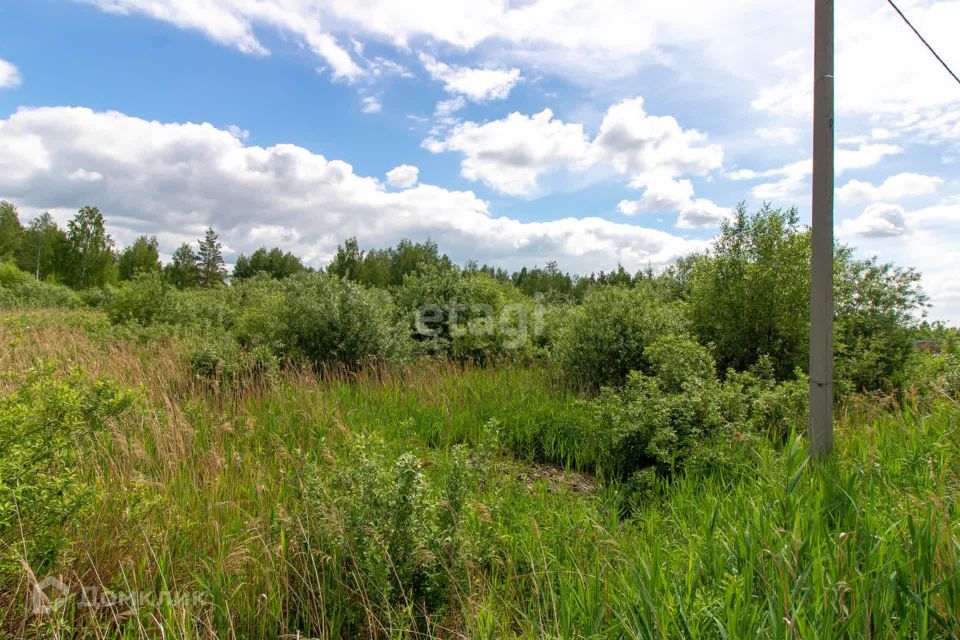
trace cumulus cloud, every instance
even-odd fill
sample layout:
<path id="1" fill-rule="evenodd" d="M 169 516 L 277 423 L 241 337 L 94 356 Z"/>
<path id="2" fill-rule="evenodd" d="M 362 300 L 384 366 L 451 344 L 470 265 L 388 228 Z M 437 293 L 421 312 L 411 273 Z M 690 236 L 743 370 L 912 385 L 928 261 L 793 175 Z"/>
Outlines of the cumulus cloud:
<path id="1" fill-rule="evenodd" d="M 555 117 L 549 108 L 531 116 L 513 112 L 503 119 L 481 124 L 470 122 L 455 125 L 444 140 L 427 139 L 423 146 L 431 152 L 456 151 L 462 153 L 461 174 L 469 180 L 481 181 L 503 193 L 514 195 L 528 195 L 536 191 L 538 177 L 544 173 L 566 167 L 573 167 L 586 164 L 590 146 L 582 125 L 565 123 Z"/>
<path id="2" fill-rule="evenodd" d="M 842 236 L 860 236 L 870 238 L 903 236 L 909 232 L 906 213 L 902 207 L 896 204 L 876 203 L 869 205 L 858 217 L 842 221 L 838 233 Z"/>
<path id="3" fill-rule="evenodd" d="M 420 59 L 424 67 L 433 79 L 444 83 L 444 89 L 449 93 L 465 96 L 476 102 L 505 99 L 517 82 L 521 79 L 520 70 L 516 68 L 502 69 L 473 68 L 449 65 L 441 62 L 426 54 L 421 54 Z"/>
<path id="4" fill-rule="evenodd" d="M 874 185 L 870 183 L 857 180 L 851 180 L 837 189 L 836 194 L 838 200 L 845 204 L 880 200 L 889 201 L 897 201 L 912 197 L 932 194 L 944 181 L 939 177 L 907 172 L 894 175 L 887 178 L 879 185 Z"/>
<path id="5" fill-rule="evenodd" d="M 689 180 L 675 180 L 668 175 L 647 176 L 647 186 L 642 197 L 637 200 L 624 200 L 619 203 L 617 208 L 620 213 L 630 216 L 635 214 L 656 212 L 663 213 L 678 213 L 676 227 L 686 229 L 709 227 L 715 227 L 733 214 L 730 209 L 718 205 L 706 198 L 694 198 L 694 188 Z"/>
<path id="6" fill-rule="evenodd" d="M 152 122 L 114 112 L 96 112 L 79 107 L 21 109 L 0 123 L 0 147 L 24 152 L 0 154 L 0 197 L 14 201 L 28 212 L 49 209 L 62 218 L 82 204 L 100 205 L 111 224 L 111 231 L 121 244 L 142 233 L 157 233 L 165 251 L 170 251 L 180 242 L 201 236 L 206 225 L 213 225 L 233 252 L 250 251 L 267 242 L 280 242 L 315 266 L 325 264 L 345 237 L 356 236 L 365 246 L 386 246 L 406 237 L 418 239 L 430 237 L 458 261 L 474 257 L 509 268 L 555 258 L 567 268 L 581 272 L 609 268 L 619 262 L 632 270 L 649 264 L 662 265 L 703 245 L 662 231 L 590 217 L 528 223 L 491 215 L 487 203 L 469 191 L 453 191 L 425 183 L 400 191 L 389 191 L 379 179 L 357 175 L 348 163 L 316 154 L 296 145 L 250 146 L 227 131 L 208 124 Z M 100 174 L 98 181 L 75 180 L 71 176 Z"/>
<path id="7" fill-rule="evenodd" d="M 684 174 L 703 175 L 722 166 L 723 152 L 719 145 L 707 144 L 705 134 L 693 129 L 683 129 L 674 117 L 647 115 L 642 97 L 620 101 L 609 108 L 601 123 L 599 132 L 594 142 L 592 152 L 596 158 L 611 163 L 619 172 L 630 176 L 632 185 L 636 187 L 646 186 L 653 180 L 665 174 L 672 176 Z"/>
<path id="8" fill-rule="evenodd" d="M 728 208 L 717 205 L 708 199 L 698 198 L 685 205 L 680 211 L 677 223 L 678 228 L 689 229 L 703 227 L 714 227 L 731 217 L 732 211 Z"/>
<path id="9" fill-rule="evenodd" d="M 460 173 L 468 179 L 481 181 L 503 193 L 514 195 L 530 195 L 537 192 L 541 175 L 558 171 L 581 171 L 594 168 L 606 169 L 628 177 L 630 187 L 645 190 L 641 200 L 623 200 L 617 209 L 627 215 L 650 211 L 705 211 L 704 201 L 694 208 L 692 183 L 678 178 L 683 175 L 704 175 L 722 166 L 723 151 L 719 145 L 708 144 L 705 135 L 693 129 L 684 129 L 673 116 L 653 116 L 645 112 L 642 98 L 637 97 L 614 104 L 607 111 L 593 140 L 588 139 L 582 124 L 563 122 L 549 108 L 531 116 L 514 112 L 502 119 L 480 124 L 468 122 L 455 125 L 443 140 L 428 138 L 423 146 L 433 152 L 455 151 L 463 154 Z M 694 220 L 705 220 L 707 216 L 691 214 L 682 219 L 692 225 Z"/>
<path id="10" fill-rule="evenodd" d="M 693 184 L 688 180 L 675 180 L 665 175 L 659 180 L 650 182 L 646 188 L 642 197 L 637 200 L 624 200 L 619 203 L 618 210 L 625 215 L 633 215 L 639 213 L 678 211 L 690 202 L 694 194 Z"/>
<path id="11" fill-rule="evenodd" d="M 392 187 L 405 189 L 413 186 L 418 182 L 419 171 L 418 167 L 411 165 L 404 164 L 396 167 L 386 173 L 387 183 Z"/>
<path id="12" fill-rule="evenodd" d="M 21 84 L 22 80 L 20 73 L 16 66 L 6 60 L 0 59 L 0 89 L 17 87 Z"/>

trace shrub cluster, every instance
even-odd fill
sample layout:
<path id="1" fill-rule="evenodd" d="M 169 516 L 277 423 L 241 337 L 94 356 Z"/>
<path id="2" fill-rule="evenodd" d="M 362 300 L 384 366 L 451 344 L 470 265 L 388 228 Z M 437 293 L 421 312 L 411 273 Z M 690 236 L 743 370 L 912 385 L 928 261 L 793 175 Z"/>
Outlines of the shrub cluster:
<path id="1" fill-rule="evenodd" d="M 349 447 L 348 454 L 332 473 L 324 467 L 315 467 L 309 477 L 306 493 L 307 518 L 312 528 L 305 543 L 315 550 L 322 549 L 329 553 L 340 591 L 348 596 L 343 604 L 350 612 L 351 624 L 358 628 L 374 620 L 384 622 L 400 616 L 416 626 L 449 606 L 458 591 L 467 591 L 466 577 L 469 563 L 477 561 L 482 545 L 476 529 L 465 522 L 470 515 L 468 497 L 476 488 L 479 473 L 462 444 L 452 449 L 448 457 L 428 477 L 419 458 L 411 452 L 393 453 L 377 438 L 361 437 Z"/>
<path id="2" fill-rule="evenodd" d="M 64 543 L 63 525 L 89 506 L 91 485 L 78 472 L 77 463 L 94 437 L 114 418 L 130 406 L 133 397 L 109 381 L 88 382 L 78 371 L 59 379 L 51 366 L 29 370 L 19 379 L 5 381 L 14 385 L 12 391 L 0 399 L 0 541 L 7 550 L 13 542 L 37 574 L 53 565 Z"/>

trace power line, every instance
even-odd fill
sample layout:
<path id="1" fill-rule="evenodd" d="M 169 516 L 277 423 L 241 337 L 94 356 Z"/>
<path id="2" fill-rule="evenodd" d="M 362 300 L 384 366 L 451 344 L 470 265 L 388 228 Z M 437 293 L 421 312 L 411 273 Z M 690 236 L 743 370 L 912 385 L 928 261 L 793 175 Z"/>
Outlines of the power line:
<path id="1" fill-rule="evenodd" d="M 933 55 L 954 79 L 960 85 L 960 78 L 948 65 L 913 25 L 893 0 L 887 0 L 887 1 Z"/>

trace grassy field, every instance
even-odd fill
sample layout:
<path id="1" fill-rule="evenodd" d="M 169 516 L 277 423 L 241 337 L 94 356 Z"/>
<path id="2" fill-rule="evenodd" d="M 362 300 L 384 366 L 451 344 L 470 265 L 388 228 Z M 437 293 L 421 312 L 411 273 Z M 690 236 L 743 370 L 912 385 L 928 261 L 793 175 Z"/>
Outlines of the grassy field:
<path id="1" fill-rule="evenodd" d="M 638 486 L 603 473 L 590 405 L 537 363 L 468 367 L 437 361 L 367 367 L 359 373 L 283 371 L 221 387 L 196 377 L 186 364 L 187 340 L 115 327 L 97 312 L 49 311 L 0 315 L 0 384 L 5 394 L 23 387 L 25 376 L 40 376 L 37 385 L 87 385 L 108 377 L 130 398 L 97 432 L 81 433 L 71 444 L 86 492 L 83 507 L 59 526 L 64 552 L 45 558 L 23 539 L 5 551 L 4 632 L 8 637 L 107 638 L 549 637 L 554 638 L 885 638 L 960 637 L 960 406 L 947 394 L 848 400 L 840 410 L 835 457 L 817 465 L 806 460 L 805 441 L 797 432 L 773 440 L 754 434 L 730 434 L 732 463 Z M 72 594 L 42 616 L 31 612 L 32 586 L 46 575 L 60 575 Z M 83 587 L 116 593 L 173 594 L 87 607 L 79 596 Z"/>

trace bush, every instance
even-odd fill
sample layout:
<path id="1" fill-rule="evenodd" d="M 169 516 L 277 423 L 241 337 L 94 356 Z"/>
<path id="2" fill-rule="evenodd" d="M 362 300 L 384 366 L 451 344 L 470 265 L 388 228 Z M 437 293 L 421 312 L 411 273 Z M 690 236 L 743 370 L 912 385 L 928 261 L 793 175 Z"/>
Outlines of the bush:
<path id="1" fill-rule="evenodd" d="M 456 591 L 467 592 L 466 565 L 470 560 L 470 546 L 464 524 L 467 513 L 467 499 L 478 480 L 477 472 L 470 463 L 465 446 L 455 447 L 444 465 L 432 474 L 432 481 L 425 476 L 420 460 L 413 453 L 391 454 L 380 440 L 365 438 L 353 444 L 344 463 L 332 474 L 315 467 L 307 490 L 307 503 L 313 514 L 325 514 L 320 518 L 307 518 L 318 524 L 316 546 L 330 550 L 340 586 L 349 594 L 348 606 L 353 613 L 353 624 L 358 626 L 366 619 L 382 624 L 396 614 L 407 616 L 412 613 L 425 618 L 447 607 Z"/>
<path id="2" fill-rule="evenodd" d="M 261 344 L 279 344 L 286 354 L 318 365 L 336 363 L 354 366 L 369 358 L 402 358 L 410 353 L 409 335 L 398 325 L 396 311 L 390 295 L 385 291 L 367 288 L 353 282 L 324 274 L 306 273 L 294 276 L 283 281 L 283 293 L 278 322 L 268 326 L 261 322 L 258 326 L 265 331 L 265 335 L 256 334 L 255 323 L 246 324 L 247 338 Z"/>
<path id="3" fill-rule="evenodd" d="M 542 328 L 542 309 L 532 300 L 524 296 L 511 284 L 496 280 L 487 273 L 478 271 L 462 272 L 451 266 L 431 265 L 405 277 L 397 293 L 399 305 L 422 352 L 447 355 L 460 360 L 485 361 L 493 357 L 529 355 Z"/>
<path id="4" fill-rule="evenodd" d="M 687 276 L 687 293 L 693 331 L 703 344 L 712 344 L 721 372 L 730 368 L 740 371 L 747 370 L 765 354 L 772 359 L 777 377 L 788 378 L 797 367 L 806 367 L 809 318 L 809 284 L 810 234 L 800 228 L 797 210 L 772 209 L 766 206 L 754 215 L 749 215 L 741 204 L 734 219 L 723 224 L 721 236 L 716 240 L 709 254 L 691 262 Z"/>
<path id="5" fill-rule="evenodd" d="M 661 336 L 668 334 L 684 334 L 687 325 L 682 306 L 676 302 L 665 302 L 646 286 L 631 288 L 615 286 L 597 287 L 587 293 L 582 304 L 570 312 L 556 338 L 553 354 L 562 371 L 571 382 L 587 387 L 598 388 L 604 385 L 620 385 L 625 381 L 629 372 L 635 370 L 649 373 L 651 369 L 645 349 Z"/>
<path id="6" fill-rule="evenodd" d="M 795 379 L 780 383 L 774 380 L 770 360 L 764 359 L 750 372 L 730 372 L 723 382 L 717 379 L 712 360 L 704 347 L 689 338 L 667 334 L 646 348 L 651 374 L 631 372 L 625 385 L 618 390 L 606 386 L 592 403 L 601 442 L 600 470 L 616 477 L 629 478 L 638 471 L 653 469 L 659 476 L 670 476 L 692 464 L 703 474 L 740 463 L 729 454 L 738 443 L 763 434 L 782 440 L 792 432 L 805 430 L 808 387 L 806 380 L 799 371 Z"/>
<path id="7" fill-rule="evenodd" d="M 77 293 L 65 286 L 49 282 L 37 282 L 33 276 L 19 269 L 14 264 L 0 262 L 0 307 L 9 308 L 75 308 L 83 306 L 83 301 Z"/>
<path id="8" fill-rule="evenodd" d="M 751 216 L 741 204 L 735 218 L 725 224 L 709 254 L 686 260 L 677 271 L 678 288 L 687 298 L 694 333 L 703 344 L 712 344 L 720 370 L 746 371 L 765 356 L 769 356 L 776 379 L 789 380 L 797 369 L 806 370 L 808 357 L 810 259 L 810 231 L 800 226 L 796 209 L 785 211 L 766 206 Z M 918 287 L 919 276 L 915 271 L 878 263 L 874 260 L 856 260 L 848 247 L 836 247 L 834 268 L 836 381 L 837 392 L 882 389 L 898 386 L 911 349 L 911 331 L 927 300 Z"/>
<path id="9" fill-rule="evenodd" d="M 176 292 L 164 279 L 160 273 L 154 271 L 137 273 L 132 279 L 123 283 L 106 305 L 109 318 L 115 323 L 121 323 L 134 321 L 142 325 L 173 322 L 179 318 L 181 314 L 178 308 L 178 301 Z"/>
<path id="10" fill-rule="evenodd" d="M 258 346 L 248 350 L 243 349 L 230 336 L 206 341 L 189 352 L 188 357 L 191 368 L 198 376 L 221 383 L 228 384 L 242 380 L 274 374 L 279 370 L 279 360 L 268 348 Z"/>
<path id="11" fill-rule="evenodd" d="M 4 543 L 26 544 L 26 559 L 37 574 L 53 564 L 64 543 L 64 530 L 90 502 L 90 485 L 78 474 L 77 463 L 84 454 L 89 440 L 131 404 L 133 397 L 108 381 L 88 382 L 78 371 L 63 379 L 57 379 L 51 366 L 28 370 L 10 394 L 0 399 L 0 539 Z"/>

